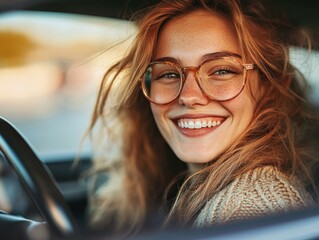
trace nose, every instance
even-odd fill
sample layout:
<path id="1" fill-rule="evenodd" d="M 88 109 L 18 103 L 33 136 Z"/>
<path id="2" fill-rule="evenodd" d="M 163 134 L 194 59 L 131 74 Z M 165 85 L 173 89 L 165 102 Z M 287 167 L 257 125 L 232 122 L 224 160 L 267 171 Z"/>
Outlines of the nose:
<path id="1" fill-rule="evenodd" d="M 182 89 L 179 96 L 179 104 L 186 106 L 203 105 L 207 104 L 209 100 L 205 93 L 202 90 L 197 79 L 196 73 L 195 69 L 188 69 L 184 68 L 183 70 L 185 79 L 184 82 Z"/>

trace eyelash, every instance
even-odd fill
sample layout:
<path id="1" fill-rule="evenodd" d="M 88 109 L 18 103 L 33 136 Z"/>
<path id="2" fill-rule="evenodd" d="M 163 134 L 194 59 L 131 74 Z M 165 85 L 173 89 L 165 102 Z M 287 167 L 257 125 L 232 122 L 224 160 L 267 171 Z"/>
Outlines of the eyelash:
<path id="1" fill-rule="evenodd" d="M 214 74 L 219 73 L 218 75 L 224 75 L 222 74 L 221 73 L 221 72 L 225 72 L 226 74 L 229 73 L 234 73 L 234 71 L 233 71 L 229 68 L 225 68 L 227 67 L 219 69 L 216 71 L 214 71 Z"/>
<path id="2" fill-rule="evenodd" d="M 156 79 L 157 80 L 163 78 L 170 78 L 168 79 L 174 78 L 178 78 L 180 77 L 178 73 L 172 72 L 166 72 L 168 73 L 163 73 L 159 75 Z M 173 75 L 175 76 L 172 76 Z"/>

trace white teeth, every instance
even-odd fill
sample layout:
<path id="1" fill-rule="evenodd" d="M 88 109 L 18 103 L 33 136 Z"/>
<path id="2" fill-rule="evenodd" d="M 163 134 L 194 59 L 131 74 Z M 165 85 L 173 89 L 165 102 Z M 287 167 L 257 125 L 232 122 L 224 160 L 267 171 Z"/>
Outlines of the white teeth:
<path id="1" fill-rule="evenodd" d="M 207 122 L 205 121 L 203 121 L 201 127 L 207 127 Z"/>
<path id="2" fill-rule="evenodd" d="M 195 124 L 195 128 L 198 129 L 202 127 L 202 125 L 200 121 L 196 121 Z"/>
<path id="3" fill-rule="evenodd" d="M 202 121 L 196 120 L 195 122 L 191 120 L 184 120 L 180 119 L 182 120 L 178 120 L 178 126 L 182 128 L 195 129 L 205 128 L 207 127 L 209 128 L 217 126 L 221 124 L 221 122 L 220 120 L 216 121 L 211 121 L 210 119 L 207 123 L 207 121 Z"/>

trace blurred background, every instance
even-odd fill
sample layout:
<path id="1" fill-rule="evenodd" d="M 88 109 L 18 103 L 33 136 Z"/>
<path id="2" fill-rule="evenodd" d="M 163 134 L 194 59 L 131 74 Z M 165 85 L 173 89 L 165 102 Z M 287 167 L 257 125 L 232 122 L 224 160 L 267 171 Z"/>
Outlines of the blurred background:
<path id="1" fill-rule="evenodd" d="M 17 10 L 1 13 L 0 21 L 0 115 L 14 123 L 26 137 L 40 156 L 45 157 L 54 154 L 73 154 L 77 151 L 82 137 L 89 122 L 90 115 L 92 111 L 98 88 L 105 69 L 123 54 L 131 38 L 134 34 L 134 26 L 127 21 L 116 19 L 81 15 L 77 14 Z M 85 144 L 83 148 L 85 152 L 89 151 L 89 145 Z"/>
<path id="2" fill-rule="evenodd" d="M 26 137 L 42 159 L 49 159 L 51 155 L 64 154 L 74 155 L 79 149 L 81 139 L 88 125 L 99 85 L 102 79 L 105 69 L 122 56 L 135 33 L 135 26 L 128 20 L 136 10 L 147 6 L 158 1 L 119 0 L 1 0 L 0 6 L 0 115 L 15 124 Z M 311 97 L 314 102 L 319 105 L 319 56 L 318 52 L 319 40 L 319 20 L 317 16 L 319 1 L 268 1 L 274 3 L 275 8 L 286 10 L 288 18 L 295 24 L 310 29 L 316 40 L 314 46 L 315 50 L 310 52 L 306 49 L 291 47 L 291 57 L 294 62 L 310 81 L 312 90 Z M 90 145 L 86 141 L 81 151 L 90 153 Z"/>

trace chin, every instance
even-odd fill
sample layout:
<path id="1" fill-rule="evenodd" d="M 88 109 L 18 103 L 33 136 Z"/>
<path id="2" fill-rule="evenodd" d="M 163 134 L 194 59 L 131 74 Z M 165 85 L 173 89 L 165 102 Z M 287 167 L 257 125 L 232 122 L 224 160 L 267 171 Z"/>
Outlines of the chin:
<path id="1" fill-rule="evenodd" d="M 189 164 L 204 164 L 210 162 L 217 157 L 215 156 L 217 155 L 210 155 L 208 156 L 205 154 L 200 153 L 194 154 L 194 152 L 188 154 L 184 152 L 180 154 L 177 154 L 178 158 L 182 161 Z"/>

